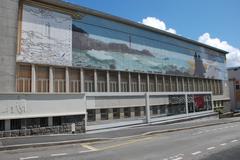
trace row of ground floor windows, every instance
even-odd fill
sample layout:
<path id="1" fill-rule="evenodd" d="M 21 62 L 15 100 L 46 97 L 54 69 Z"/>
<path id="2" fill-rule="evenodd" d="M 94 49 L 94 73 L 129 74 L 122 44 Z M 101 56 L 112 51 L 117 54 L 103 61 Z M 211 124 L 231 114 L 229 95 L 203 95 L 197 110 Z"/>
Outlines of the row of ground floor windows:
<path id="1" fill-rule="evenodd" d="M 181 76 L 169 75 L 149 74 L 128 72 L 108 71 L 94 70 L 86 69 L 64 68 L 59 68 L 40 66 L 22 64 L 17 66 L 17 71 L 16 88 L 17 92 L 148 92 L 174 92 L 183 91 L 187 92 L 210 91 L 215 95 L 219 95 L 223 93 L 222 81 L 218 80 L 202 78 L 186 77 Z"/>
<path id="2" fill-rule="evenodd" d="M 87 112 L 87 116 L 88 122 L 106 120 L 122 119 L 125 118 L 142 117 L 146 116 L 146 110 L 144 106 L 140 106 L 138 107 L 132 107 L 118 108 L 98 109 L 88 109 Z M 154 117 L 155 116 L 161 116 L 159 117 L 166 116 L 172 116 L 182 114 L 186 114 L 186 108 L 185 104 L 171 104 L 171 105 L 151 106 L 150 109 L 150 116 Z M 196 107 L 193 103 L 189 103 L 188 106 L 188 112 L 191 113 L 205 111 L 212 110 L 212 106 L 211 102 L 207 103 L 207 101 L 204 106 L 202 108 Z"/>
<path id="3" fill-rule="evenodd" d="M 51 126 L 58 126 L 69 123 L 75 123 L 82 122 L 84 118 L 85 117 L 81 115 L 78 115 L 74 116 L 68 116 L 50 117 L 37 118 L 21 119 L 14 119 L 10 120 L 9 119 L 9 123 L 6 126 L 6 121 L 8 121 L 8 120 L 0 120 L 0 131 L 4 131 L 7 127 L 10 131 L 11 130 L 28 129 L 44 127 Z"/>

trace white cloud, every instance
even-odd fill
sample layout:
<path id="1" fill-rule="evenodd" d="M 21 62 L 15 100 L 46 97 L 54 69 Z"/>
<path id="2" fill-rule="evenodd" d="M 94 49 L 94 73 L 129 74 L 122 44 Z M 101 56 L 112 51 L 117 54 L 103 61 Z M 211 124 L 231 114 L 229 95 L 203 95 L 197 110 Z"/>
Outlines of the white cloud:
<path id="1" fill-rule="evenodd" d="M 142 24 L 144 24 L 158 29 L 166 31 L 171 33 L 176 34 L 176 30 L 172 28 L 169 28 L 167 29 L 165 22 L 160 20 L 161 19 L 159 19 L 155 17 L 147 17 L 143 19 L 142 20 Z"/>
<path id="2" fill-rule="evenodd" d="M 198 40 L 199 42 L 204 43 L 206 44 L 229 52 L 226 57 L 227 59 L 227 67 L 231 67 L 240 66 L 240 49 L 232 46 L 226 41 L 222 41 L 218 38 L 211 38 L 209 33 L 205 33 L 199 37 Z"/>

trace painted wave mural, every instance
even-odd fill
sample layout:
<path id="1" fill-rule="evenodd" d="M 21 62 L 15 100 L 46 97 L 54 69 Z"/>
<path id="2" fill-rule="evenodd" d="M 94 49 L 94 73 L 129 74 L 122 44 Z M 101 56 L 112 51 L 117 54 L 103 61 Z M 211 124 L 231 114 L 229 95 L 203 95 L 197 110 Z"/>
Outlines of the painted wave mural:
<path id="1" fill-rule="evenodd" d="M 98 27 L 91 27 L 79 22 L 75 22 L 73 25 L 73 65 L 78 66 L 90 68 L 97 68 L 114 70 L 127 71 L 132 71 L 152 73 L 157 73 L 190 76 L 202 77 L 220 79 L 226 79 L 225 64 L 218 62 L 206 59 L 202 59 L 200 53 L 194 53 L 192 56 L 173 51 L 155 47 L 144 45 L 138 43 L 134 43 L 138 37 L 130 36 L 126 34 L 109 31 L 112 33 L 110 37 L 101 35 L 103 31 L 108 36 L 110 33 L 107 33 L 106 29 L 102 29 Z"/>

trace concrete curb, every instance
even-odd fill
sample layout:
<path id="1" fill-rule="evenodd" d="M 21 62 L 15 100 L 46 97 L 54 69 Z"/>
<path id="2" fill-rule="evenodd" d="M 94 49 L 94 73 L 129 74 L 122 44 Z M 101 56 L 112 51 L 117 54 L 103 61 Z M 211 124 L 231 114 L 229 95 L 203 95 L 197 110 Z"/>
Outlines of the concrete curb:
<path id="1" fill-rule="evenodd" d="M 224 122 L 220 122 L 207 124 L 201 125 L 194 125 L 196 126 L 178 128 L 162 130 L 148 132 L 140 134 L 123 137 L 107 138 L 93 138 L 77 140 L 62 141 L 56 142 L 37 143 L 28 144 L 16 145 L 4 146 L 0 147 L 0 151 L 11 150 L 29 148 L 36 147 L 40 147 L 53 146 L 69 144 L 84 143 L 98 142 L 102 141 L 106 141 L 110 140 L 127 138 L 134 137 L 145 136 L 171 132 L 186 130 L 197 128 L 200 128 L 210 126 L 225 124 L 240 122 L 240 120 L 234 120 L 236 121 Z"/>
<path id="2" fill-rule="evenodd" d="M 240 120 L 234 120 L 236 121 L 224 122 L 210 123 L 211 124 L 198 125 L 189 127 L 177 128 L 171 129 L 161 130 L 149 132 L 144 133 L 141 135 L 145 135 L 144 136 L 157 134 L 166 133 L 178 131 L 187 130 L 196 128 L 200 128 L 210 126 L 225 124 L 233 123 L 238 122 L 240 122 Z"/>

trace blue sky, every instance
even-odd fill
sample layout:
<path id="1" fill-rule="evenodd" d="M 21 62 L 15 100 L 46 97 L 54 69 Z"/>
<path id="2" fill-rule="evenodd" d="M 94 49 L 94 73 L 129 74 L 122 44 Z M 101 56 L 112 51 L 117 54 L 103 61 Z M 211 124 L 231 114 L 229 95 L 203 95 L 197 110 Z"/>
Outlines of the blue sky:
<path id="1" fill-rule="evenodd" d="M 84 6 L 93 9 L 101 11 L 138 22 L 144 23 L 147 25 L 154 26 L 161 29 L 169 31 L 169 27 L 173 29 L 171 32 L 175 30 L 177 34 L 195 40 L 229 51 L 231 53 L 227 56 L 228 60 L 228 66 L 235 66 L 239 63 L 240 66 L 240 0 L 170 0 L 66 0 L 66 1 Z"/>

